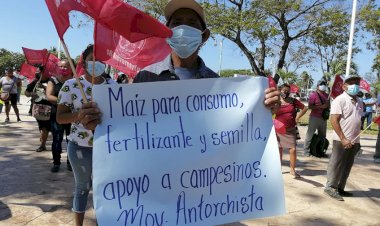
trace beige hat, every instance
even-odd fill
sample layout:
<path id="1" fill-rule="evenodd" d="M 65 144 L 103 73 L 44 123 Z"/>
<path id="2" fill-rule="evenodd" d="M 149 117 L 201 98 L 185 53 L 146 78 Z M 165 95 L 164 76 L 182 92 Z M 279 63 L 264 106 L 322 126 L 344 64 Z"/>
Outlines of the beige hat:
<path id="1" fill-rule="evenodd" d="M 182 8 L 186 8 L 194 10 L 200 17 L 203 21 L 203 22 L 206 26 L 206 22 L 203 8 L 202 7 L 200 4 L 193 0 L 171 0 L 166 6 L 164 12 L 165 17 L 168 22 L 174 13 L 174 12 Z"/>

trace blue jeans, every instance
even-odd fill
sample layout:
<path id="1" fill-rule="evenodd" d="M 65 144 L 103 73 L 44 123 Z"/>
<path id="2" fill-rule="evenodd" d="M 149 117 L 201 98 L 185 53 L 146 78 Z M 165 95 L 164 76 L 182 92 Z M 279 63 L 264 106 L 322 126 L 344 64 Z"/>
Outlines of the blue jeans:
<path id="1" fill-rule="evenodd" d="M 372 122 L 372 112 L 365 112 L 363 117 L 362 118 L 362 126 L 360 127 L 365 128 L 369 126 Z M 366 127 L 364 127 L 364 122 L 367 121 L 367 123 Z"/>
<path id="2" fill-rule="evenodd" d="M 74 212 L 81 213 L 85 212 L 87 203 L 88 195 L 91 187 L 92 181 L 92 147 L 83 147 L 76 144 L 70 141 L 69 140 L 68 147 L 68 156 L 73 170 L 75 181 L 75 189 L 73 201 L 73 207 L 72 209 Z"/>
<path id="3" fill-rule="evenodd" d="M 51 119 L 50 117 L 51 125 L 51 129 L 53 138 L 52 147 L 53 164 L 56 165 L 60 165 L 61 163 L 60 159 L 61 159 L 62 148 L 62 144 L 64 133 L 66 133 L 66 137 L 70 134 L 70 130 L 71 124 L 58 124 L 56 120 L 56 114 L 51 114 Z M 69 164 L 69 161 L 66 162 Z"/>
<path id="4" fill-rule="evenodd" d="M 0 104 L 0 115 L 2 113 L 3 105 L 4 104 Z"/>

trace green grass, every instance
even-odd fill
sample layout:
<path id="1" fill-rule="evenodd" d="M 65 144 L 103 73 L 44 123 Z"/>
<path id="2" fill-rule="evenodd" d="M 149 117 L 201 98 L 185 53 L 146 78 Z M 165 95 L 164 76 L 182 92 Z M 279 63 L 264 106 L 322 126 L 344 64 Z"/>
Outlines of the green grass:
<path id="1" fill-rule="evenodd" d="M 378 126 L 376 124 L 372 124 L 371 128 L 370 128 L 362 133 L 364 134 L 375 135 L 379 134 L 378 133 Z M 309 117 L 311 110 L 308 110 L 304 116 L 300 119 L 300 125 L 302 126 L 306 126 L 308 125 Z M 328 130 L 332 130 L 332 128 L 330 120 L 328 120 L 327 123 L 327 128 Z M 365 127 L 367 126 L 365 121 Z"/>

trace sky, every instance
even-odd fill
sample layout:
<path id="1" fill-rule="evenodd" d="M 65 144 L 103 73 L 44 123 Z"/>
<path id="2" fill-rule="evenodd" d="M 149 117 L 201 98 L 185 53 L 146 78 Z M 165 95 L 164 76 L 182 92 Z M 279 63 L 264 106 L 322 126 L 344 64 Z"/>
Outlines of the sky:
<path id="1" fill-rule="evenodd" d="M 44 0 L 12 0 L 10 1 L 2 0 L 0 4 L 2 11 L 0 15 L 0 26 L 2 30 L 0 37 L 0 48 L 4 48 L 14 52 L 22 52 L 21 47 L 26 47 L 32 49 L 40 49 L 54 47 L 58 47 L 58 36 Z M 224 38 L 222 49 L 220 43 L 221 37 L 217 36 L 215 40 L 209 39 L 205 46 L 201 49 L 200 55 L 203 59 L 208 67 L 215 71 L 219 71 L 220 65 L 222 69 L 251 69 L 250 65 L 247 59 L 235 44 Z M 93 29 L 90 25 L 79 28 L 75 26 L 67 31 L 64 38 L 69 50 L 71 57 L 74 58 L 82 52 L 88 44 L 93 43 Z M 354 57 L 353 62 L 357 63 L 359 67 L 359 74 L 364 75 L 371 71 L 371 67 L 376 54 L 366 49 L 365 45 L 366 39 L 362 40 L 357 40 L 358 46 L 362 51 Z M 297 72 L 301 73 L 304 70 L 308 71 L 316 81 L 320 79 L 322 74 L 319 68 L 320 63 L 316 61 L 316 72 L 306 68 Z M 266 67 L 271 69 L 269 58 Z M 221 49 L 222 51 L 222 64 L 220 62 Z"/>

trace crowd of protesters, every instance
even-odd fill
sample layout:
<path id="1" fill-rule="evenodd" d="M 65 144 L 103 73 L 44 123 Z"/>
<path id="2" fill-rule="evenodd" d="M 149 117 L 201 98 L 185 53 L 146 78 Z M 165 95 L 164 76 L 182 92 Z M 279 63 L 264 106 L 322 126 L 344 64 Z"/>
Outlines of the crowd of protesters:
<path id="1" fill-rule="evenodd" d="M 51 131 L 53 141 L 51 148 L 53 163 L 50 170 L 55 173 L 60 171 L 62 147 L 62 142 L 68 142 L 67 148 L 68 154 L 67 169 L 74 172 L 75 186 L 73 205 L 72 209 L 75 213 L 76 224 L 82 226 L 92 179 L 92 156 L 93 132 L 100 121 L 100 112 L 95 103 L 91 103 L 92 78 L 95 85 L 123 83 L 134 83 L 189 79 L 212 78 L 219 77 L 216 73 L 209 69 L 198 54 L 200 49 L 210 36 L 202 7 L 193 0 L 184 1 L 172 0 L 165 8 L 166 25 L 173 30 L 174 36 L 168 40 L 173 52 L 153 70 L 141 70 L 133 80 L 124 74 L 120 74 L 115 82 L 105 72 L 105 64 L 93 58 L 93 45 L 89 45 L 82 53 L 85 72 L 78 78 L 85 94 L 85 100 L 82 94 L 67 60 L 60 61 L 58 65 L 58 73 L 53 77 L 48 77 L 43 73 L 44 67 L 38 67 L 35 79 L 26 87 L 25 95 L 32 98 L 32 104 L 45 109 L 50 109 L 50 118 L 45 120 L 38 119 L 37 122 L 40 133 L 40 145 L 35 151 L 39 152 L 47 150 L 46 142 Z M 321 137 L 325 138 L 329 118 L 334 131 L 332 151 L 327 168 L 327 180 L 324 193 L 337 200 L 343 201 L 343 197 L 354 195 L 344 189 L 354 162 L 354 158 L 360 149 L 360 130 L 364 128 L 364 120 L 369 126 L 372 121 L 373 106 L 380 103 L 367 92 L 361 97 L 359 91 L 360 77 L 355 77 L 346 78 L 343 86 L 344 92 L 333 100 L 329 99 L 328 82 L 324 80 L 318 81 L 316 91 L 309 96 L 307 106 L 297 99 L 290 96 L 290 86 L 286 84 L 279 85 L 278 89 L 274 88 L 265 89 L 265 106 L 271 110 L 277 120 L 284 124 L 285 133 L 277 133 L 281 161 L 284 148 L 288 149 L 290 158 L 290 173 L 295 178 L 301 178 L 300 173 L 296 171 L 297 152 L 296 147 L 300 136 L 297 125 L 301 117 L 310 109 L 310 113 L 303 151 L 306 156 L 310 155 L 315 132 Z M 14 76 L 12 68 L 6 68 L 4 77 L 0 79 L 0 88 L 10 93 L 9 98 L 0 103 L 0 114 L 3 102 L 5 106 L 6 122 L 10 122 L 9 113 L 12 106 L 17 117 L 17 121 L 21 121 L 17 105 L 21 91 L 21 80 Z M 191 42 L 191 48 L 184 48 L 181 34 L 191 34 L 196 38 L 187 41 Z M 375 162 L 380 164 L 380 142 L 376 146 Z M 33 113 L 36 107 L 31 107 Z"/>

